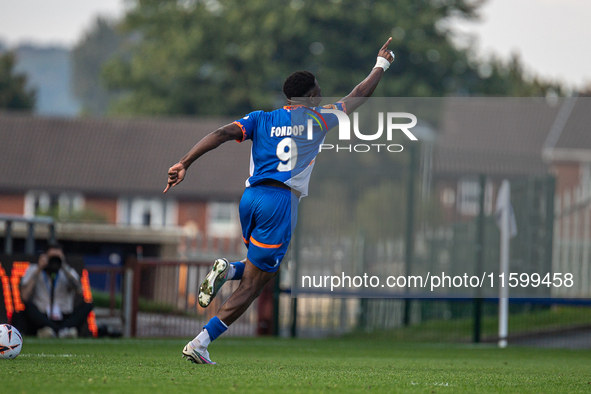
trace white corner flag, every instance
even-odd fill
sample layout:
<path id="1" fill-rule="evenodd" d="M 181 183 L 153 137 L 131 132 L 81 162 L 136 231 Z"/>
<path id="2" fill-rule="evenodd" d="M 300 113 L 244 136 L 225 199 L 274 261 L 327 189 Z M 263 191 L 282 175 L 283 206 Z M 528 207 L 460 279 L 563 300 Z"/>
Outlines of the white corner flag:
<path id="1" fill-rule="evenodd" d="M 495 215 L 496 222 L 500 230 L 501 235 L 500 240 L 500 273 L 504 279 L 504 283 L 499 283 L 499 347 L 503 348 L 507 346 L 508 324 L 508 310 L 509 288 L 508 284 L 510 251 L 510 239 L 517 235 L 517 226 L 513 208 L 511 202 L 511 189 L 509 180 L 503 180 L 502 184 L 497 196 Z"/>
<path id="2" fill-rule="evenodd" d="M 509 216 L 509 230 L 510 238 L 516 237 L 517 233 L 517 227 L 516 220 L 513 208 L 511 202 L 511 188 L 509 180 L 503 180 L 497 196 L 496 206 L 495 211 L 495 218 L 497 225 L 502 232 L 503 230 L 503 222 L 502 220 L 504 212 L 508 212 Z"/>

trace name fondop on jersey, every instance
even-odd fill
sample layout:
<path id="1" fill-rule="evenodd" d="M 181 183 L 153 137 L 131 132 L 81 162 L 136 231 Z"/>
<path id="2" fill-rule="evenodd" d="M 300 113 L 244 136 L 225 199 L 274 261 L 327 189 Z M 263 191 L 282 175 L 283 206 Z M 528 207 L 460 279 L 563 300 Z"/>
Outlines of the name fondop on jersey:
<path id="1" fill-rule="evenodd" d="M 278 137 L 295 136 L 299 136 L 303 135 L 305 129 L 305 125 L 296 125 L 292 126 L 283 126 L 271 127 L 270 137 Z"/>

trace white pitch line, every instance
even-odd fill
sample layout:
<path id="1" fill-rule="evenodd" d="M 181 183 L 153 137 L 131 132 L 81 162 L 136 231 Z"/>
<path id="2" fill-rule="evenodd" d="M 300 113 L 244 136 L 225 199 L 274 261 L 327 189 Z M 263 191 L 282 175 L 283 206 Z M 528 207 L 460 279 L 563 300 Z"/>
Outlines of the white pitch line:
<path id="1" fill-rule="evenodd" d="M 93 357 L 93 355 L 83 355 L 63 354 L 43 354 L 45 353 L 37 354 L 33 354 L 30 353 L 26 354 L 22 354 L 18 356 L 23 357 Z"/>

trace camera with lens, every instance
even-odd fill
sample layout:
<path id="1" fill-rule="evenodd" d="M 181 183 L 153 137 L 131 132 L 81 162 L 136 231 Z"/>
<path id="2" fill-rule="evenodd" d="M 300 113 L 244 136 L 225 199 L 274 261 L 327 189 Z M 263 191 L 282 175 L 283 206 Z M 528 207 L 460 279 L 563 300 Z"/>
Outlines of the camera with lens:
<path id="1" fill-rule="evenodd" d="M 57 274 L 57 273 L 60 269 L 62 265 L 62 261 L 61 257 L 57 256 L 53 256 L 49 258 L 47 268 L 46 266 L 46 271 L 50 274 Z"/>

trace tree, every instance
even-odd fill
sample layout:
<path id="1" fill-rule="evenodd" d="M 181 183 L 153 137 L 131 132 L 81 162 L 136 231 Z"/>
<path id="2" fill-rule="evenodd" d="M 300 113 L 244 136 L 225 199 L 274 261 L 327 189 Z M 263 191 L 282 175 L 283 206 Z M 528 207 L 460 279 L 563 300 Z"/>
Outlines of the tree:
<path id="1" fill-rule="evenodd" d="M 72 55 L 73 74 L 72 81 L 73 93 L 82 102 L 83 114 L 102 115 L 106 113 L 109 101 L 115 98 L 116 94 L 108 91 L 103 85 L 100 77 L 102 65 L 112 57 L 122 53 L 123 36 L 117 32 L 116 25 L 99 16 L 91 29 L 73 50 Z"/>
<path id="2" fill-rule="evenodd" d="M 578 95 L 580 97 L 591 97 L 591 82 L 588 82 L 579 90 Z"/>
<path id="3" fill-rule="evenodd" d="M 474 66 L 480 78 L 479 80 L 472 80 L 472 91 L 477 92 L 483 95 L 496 96 L 529 97 L 534 96 L 545 96 L 548 94 L 565 95 L 565 90 L 559 83 L 543 80 L 538 77 L 527 75 L 518 54 L 514 54 L 506 63 L 496 57 L 492 57 L 487 61 L 476 63 Z"/>
<path id="4" fill-rule="evenodd" d="M 377 50 L 390 34 L 395 38 L 392 47 L 397 57 L 388 76 L 375 92 L 375 96 L 440 96 L 452 94 L 528 95 L 545 93 L 546 85 L 526 81 L 519 65 L 505 67 L 499 62 L 477 62 L 470 60 L 470 49 L 458 49 L 452 43 L 452 34 L 445 22 L 452 18 L 476 18 L 481 0 L 333 0 L 326 2 L 307 0 L 206 0 L 138 0 L 128 12 L 122 25 L 127 32 L 135 32 L 139 38 L 130 55 L 109 61 L 103 69 L 103 77 L 111 89 L 124 91 L 125 95 L 113 103 L 111 112 L 126 114 L 179 114 L 238 115 L 257 109 L 270 109 L 282 102 L 281 85 L 286 76 L 297 69 L 308 69 L 317 75 L 325 96 L 340 96 L 348 93 L 355 84 L 365 77 L 373 64 Z"/>
<path id="5" fill-rule="evenodd" d="M 32 110 L 34 107 L 36 94 L 34 90 L 26 88 L 27 83 L 27 79 L 26 75 L 14 73 L 15 57 L 13 53 L 9 52 L 0 56 L 0 109 L 15 109 Z"/>

